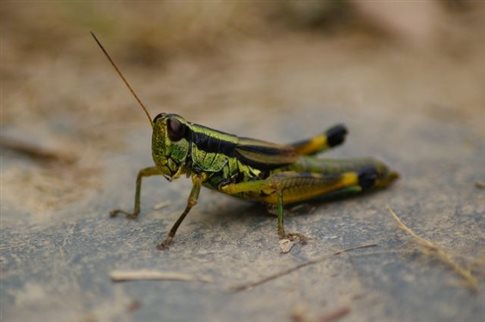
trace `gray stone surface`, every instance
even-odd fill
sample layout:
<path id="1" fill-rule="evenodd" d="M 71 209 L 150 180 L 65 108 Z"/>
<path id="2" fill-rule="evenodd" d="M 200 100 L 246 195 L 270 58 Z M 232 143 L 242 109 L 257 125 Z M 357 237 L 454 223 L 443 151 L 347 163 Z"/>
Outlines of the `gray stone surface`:
<path id="1" fill-rule="evenodd" d="M 387 122 L 377 122 L 372 127 L 358 126 L 366 122 L 361 120 L 352 125 L 348 145 L 333 155 L 348 156 L 369 153 L 381 156 L 402 173 L 402 179 L 390 189 L 349 199 L 332 202 L 312 202 L 315 212 L 289 216 L 287 226 L 312 237 L 307 246 L 295 246 L 289 255 L 279 254 L 274 218 L 265 214 L 264 208 L 204 190 L 200 201 L 180 230 L 174 245 L 169 251 L 159 252 L 155 247 L 183 207 L 189 188 L 187 181 L 171 183 L 157 178 L 147 179 L 143 191 L 142 216 L 136 221 L 108 218 L 108 211 L 115 206 L 131 207 L 134 178 L 137 168 L 150 163 L 148 147 L 149 133 L 145 130 L 130 133 L 124 153 L 104 157 L 100 190 L 60 210 L 47 223 L 39 226 L 24 219 L 30 214 L 17 213 L 21 206 L 2 203 L 2 302 L 6 321 L 46 320 L 71 321 L 85 320 L 170 321 L 245 321 L 250 320 L 285 321 L 295 307 L 302 306 L 311 314 L 319 314 L 349 304 L 351 312 L 347 319 L 355 321 L 393 320 L 400 321 L 479 321 L 484 312 L 482 293 L 474 294 L 462 286 L 459 279 L 449 268 L 409 247 L 409 239 L 397 229 L 386 209 L 390 204 L 406 223 L 422 235 L 444 246 L 456 255 L 473 257 L 483 250 L 484 191 L 474 187 L 474 181 L 483 179 L 482 169 L 485 152 L 483 142 L 459 126 L 430 121 L 424 127 L 394 128 Z M 110 281 L 108 273 L 116 269 L 152 269 L 187 273 L 212 278 L 214 283 L 145 281 L 116 284 Z M 238 293 L 231 292 L 229 287 L 255 280 L 338 249 L 366 243 L 377 243 L 378 247 L 354 252 L 332 258 L 249 290 Z M 291 126 L 317 130 L 321 113 L 319 108 L 305 110 L 308 122 L 297 121 Z M 169 206 L 160 210 L 151 208 L 160 200 L 170 200 Z M 13 157 L 6 155 L 3 164 L 4 170 L 14 166 Z M 140 309 L 128 313 L 131 302 L 140 302 Z M 280 124 L 284 124 L 288 116 L 276 116 Z M 465 137 L 470 145 L 462 147 Z"/>

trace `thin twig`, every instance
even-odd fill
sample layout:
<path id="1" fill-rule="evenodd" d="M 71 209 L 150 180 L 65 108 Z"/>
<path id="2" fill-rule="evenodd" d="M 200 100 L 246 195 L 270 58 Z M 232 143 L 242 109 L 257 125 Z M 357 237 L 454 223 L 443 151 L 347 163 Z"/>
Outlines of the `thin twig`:
<path id="1" fill-rule="evenodd" d="M 340 250 L 330 254 L 328 254 L 316 259 L 307 261 L 307 262 L 297 265 L 293 267 L 274 274 L 268 276 L 258 281 L 237 286 L 231 288 L 233 291 L 238 292 L 246 290 L 273 280 L 280 277 L 287 275 L 295 271 L 305 267 L 319 263 L 330 257 L 339 255 L 343 253 L 348 252 L 359 249 L 369 248 L 378 246 L 373 242 L 372 244 L 366 244 L 348 248 Z"/>
<path id="2" fill-rule="evenodd" d="M 391 207 L 388 206 L 387 208 L 397 223 L 399 228 L 412 237 L 416 243 L 426 250 L 433 254 L 441 261 L 452 269 L 465 280 L 468 287 L 473 291 L 477 291 L 478 287 L 477 285 L 478 283 L 476 279 L 470 272 L 470 271 L 462 267 L 455 262 L 448 253 L 447 253 L 439 246 L 419 236 L 407 226 L 403 223 Z"/>
<path id="3" fill-rule="evenodd" d="M 207 278 L 198 278 L 187 274 L 175 272 L 167 272 L 151 270 L 141 269 L 143 270 L 127 271 L 112 271 L 110 274 L 110 278 L 115 282 L 135 281 L 144 280 L 149 280 L 172 281 L 196 281 L 208 283 L 213 282 Z"/>

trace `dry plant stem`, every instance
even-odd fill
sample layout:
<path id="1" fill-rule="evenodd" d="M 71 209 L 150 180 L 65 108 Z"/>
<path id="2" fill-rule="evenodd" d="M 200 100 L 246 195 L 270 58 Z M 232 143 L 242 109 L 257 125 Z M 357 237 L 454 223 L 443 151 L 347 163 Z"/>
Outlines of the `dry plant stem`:
<path id="1" fill-rule="evenodd" d="M 47 150 L 29 143 L 9 138 L 0 137 L 0 147 L 14 151 L 25 155 L 33 159 L 43 161 L 49 162 L 56 161 L 67 163 L 72 163 L 76 160 L 72 157 L 53 151 Z"/>
<path id="2" fill-rule="evenodd" d="M 254 282 L 233 287 L 230 289 L 236 292 L 240 292 L 265 283 L 271 281 L 275 279 L 289 274 L 304 267 L 319 263 L 330 257 L 339 255 L 343 253 L 359 249 L 369 248 L 378 246 L 373 242 L 372 244 L 366 244 L 348 248 L 334 252 L 335 253 L 328 254 L 319 258 L 312 260 L 306 262 L 293 267 L 274 274 L 266 277 L 258 281 Z"/>
<path id="3" fill-rule="evenodd" d="M 475 277 L 471 275 L 470 271 L 467 270 L 456 263 L 442 248 L 435 244 L 419 236 L 402 222 L 392 208 L 387 207 L 389 211 L 397 223 L 399 228 L 412 237 L 416 243 L 426 250 L 435 255 L 438 259 L 451 268 L 466 281 L 466 285 L 473 291 L 477 291 L 478 287 L 478 283 Z"/>
<path id="4" fill-rule="evenodd" d="M 175 272 L 166 272 L 151 270 L 137 270 L 133 271 L 112 271 L 110 274 L 110 278 L 115 282 L 135 281 L 140 280 L 148 280 L 171 281 L 194 281 L 205 282 L 207 283 L 212 282 L 208 279 L 202 278 L 198 278 L 191 275 Z"/>

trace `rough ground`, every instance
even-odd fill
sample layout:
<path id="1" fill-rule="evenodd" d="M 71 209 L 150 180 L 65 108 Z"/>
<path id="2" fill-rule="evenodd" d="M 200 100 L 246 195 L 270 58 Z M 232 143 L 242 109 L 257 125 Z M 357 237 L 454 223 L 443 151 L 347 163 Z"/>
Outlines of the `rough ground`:
<path id="1" fill-rule="evenodd" d="M 22 29 L 10 29 L 2 38 L 2 58 L 1 137 L 22 140 L 78 159 L 74 164 L 45 163 L 2 148 L 1 153 L 1 223 L 0 248 L 1 282 L 1 321 L 290 321 L 295 309 L 311 319 L 347 306 L 351 310 L 341 321 L 479 321 L 485 314 L 484 296 L 485 190 L 479 187 L 485 180 L 485 71 L 483 42 L 469 40 L 442 48 L 414 48 L 378 40 L 360 33 L 337 34 L 268 33 L 261 37 L 246 36 L 209 55 L 181 56 L 166 63 L 143 64 L 129 44 L 116 44 L 114 38 L 99 34 L 153 114 L 163 111 L 179 113 L 192 121 L 229 132 L 280 142 L 292 141 L 308 137 L 339 121 L 345 123 L 351 131 L 345 145 L 327 155 L 331 157 L 374 156 L 385 161 L 403 177 L 389 189 L 345 200 L 312 202 L 313 212 L 299 211 L 288 217 L 287 227 L 313 238 L 306 246 L 295 246 L 289 254 L 279 254 L 274 217 L 266 214 L 265 208 L 204 190 L 199 203 L 185 220 L 170 251 L 161 252 L 154 249 L 182 210 L 191 185 L 184 178 L 170 184 L 162 178 L 145 179 L 142 194 L 142 214 L 137 221 L 107 218 L 111 208 L 131 208 L 137 169 L 151 164 L 150 131 L 143 115 L 100 53 L 85 28 L 65 30 L 70 42 L 38 51 L 42 35 L 29 28 L 33 49 L 13 36 Z M 399 230 L 386 209 L 389 204 L 410 228 L 447 249 L 464 266 L 470 265 L 479 282 L 479 292 L 470 292 L 455 273 L 438 261 L 418 251 L 410 239 Z M 113 283 L 108 276 L 112 270 L 149 269 L 178 272 L 212 278 L 212 283 L 161 281 Z M 368 243 L 378 243 L 376 247 L 335 256 L 259 286 L 235 294 L 230 287 L 253 281 L 336 250 Z M 155 209 L 158 203 L 168 201 L 167 207 Z"/>

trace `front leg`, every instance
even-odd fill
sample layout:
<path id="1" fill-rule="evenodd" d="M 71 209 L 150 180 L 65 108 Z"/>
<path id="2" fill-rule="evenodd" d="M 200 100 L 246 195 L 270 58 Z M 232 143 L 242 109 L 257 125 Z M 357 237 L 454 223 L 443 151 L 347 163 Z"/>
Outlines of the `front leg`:
<path id="1" fill-rule="evenodd" d="M 140 198 L 142 178 L 157 175 L 162 175 L 161 171 L 156 167 L 147 167 L 139 170 L 136 181 L 136 187 L 135 194 L 134 207 L 133 212 L 129 212 L 119 209 L 112 210 L 110 213 L 110 217 L 115 217 L 120 213 L 125 215 L 129 219 L 136 219 L 140 211 Z"/>

